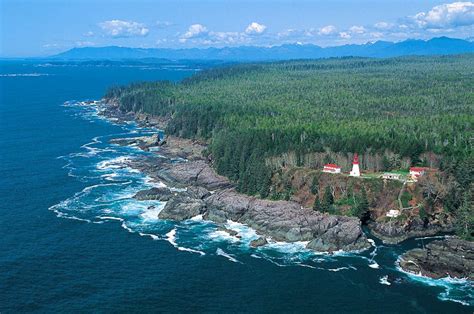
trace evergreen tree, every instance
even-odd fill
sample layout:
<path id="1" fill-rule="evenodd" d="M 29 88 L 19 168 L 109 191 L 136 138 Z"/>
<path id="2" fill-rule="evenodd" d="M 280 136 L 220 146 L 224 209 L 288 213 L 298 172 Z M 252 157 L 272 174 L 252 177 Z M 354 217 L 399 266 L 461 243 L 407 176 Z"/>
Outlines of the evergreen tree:
<path id="1" fill-rule="evenodd" d="M 358 198 L 358 203 L 353 210 L 353 215 L 357 217 L 363 222 L 367 221 L 369 217 L 369 204 L 366 191 L 364 187 L 362 187 L 361 192 Z"/>
<path id="2" fill-rule="evenodd" d="M 318 178 L 315 176 L 313 176 L 310 188 L 312 194 L 314 195 L 318 194 L 319 186 Z"/>
<path id="3" fill-rule="evenodd" d="M 321 211 L 326 212 L 331 212 L 332 210 L 332 206 L 334 202 L 334 199 L 329 186 L 326 186 L 322 202 L 321 207 Z"/>
<path id="4" fill-rule="evenodd" d="M 313 210 L 321 212 L 322 210 L 322 205 L 320 201 L 319 196 L 317 195 L 314 202 L 313 206 Z"/>
<path id="5" fill-rule="evenodd" d="M 456 216 L 456 234 L 460 237 L 467 240 L 474 240 L 474 204 L 472 190 L 474 190 L 472 183 L 469 190 L 465 192 L 461 206 L 458 208 Z"/>

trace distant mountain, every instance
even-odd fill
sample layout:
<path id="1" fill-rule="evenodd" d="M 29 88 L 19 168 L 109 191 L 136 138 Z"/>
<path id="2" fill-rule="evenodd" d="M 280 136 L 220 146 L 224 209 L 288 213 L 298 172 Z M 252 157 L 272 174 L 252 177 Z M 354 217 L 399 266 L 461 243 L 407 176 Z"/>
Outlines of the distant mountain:
<path id="1" fill-rule="evenodd" d="M 155 58 L 177 60 L 181 59 L 243 61 L 279 60 L 294 59 L 304 59 L 351 56 L 372 57 L 389 57 L 411 55 L 436 55 L 469 53 L 474 52 L 474 42 L 470 41 L 445 37 L 441 37 L 428 40 L 408 40 L 396 43 L 383 41 L 358 45 L 344 45 L 324 48 L 316 45 L 285 44 L 280 46 L 268 47 L 247 46 L 216 48 L 197 48 L 181 49 L 159 48 L 132 48 L 112 46 L 106 47 L 95 47 L 75 48 L 51 57 L 62 60 L 100 60 L 104 59 L 113 60 Z"/>

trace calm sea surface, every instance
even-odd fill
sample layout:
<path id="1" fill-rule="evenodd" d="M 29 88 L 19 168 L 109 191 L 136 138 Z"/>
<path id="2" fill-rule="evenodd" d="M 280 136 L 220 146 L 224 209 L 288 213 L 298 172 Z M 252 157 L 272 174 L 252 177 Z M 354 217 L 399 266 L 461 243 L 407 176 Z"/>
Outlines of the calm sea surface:
<path id="1" fill-rule="evenodd" d="M 179 66 L 123 64 L 56 64 L 16 61 L 0 62 L 0 312 L 67 312 L 71 311 L 126 312 L 324 312 L 332 313 L 355 312 L 390 313 L 472 313 L 474 308 L 473 287 L 466 282 L 450 280 L 435 281 L 409 276 L 397 270 L 395 262 L 404 249 L 425 245 L 429 239 L 411 240 L 396 246 L 384 246 L 376 239 L 372 249 L 361 254 L 317 255 L 303 249 L 304 243 L 274 243 L 259 249 L 250 249 L 248 243 L 256 237 L 252 229 L 230 221 L 227 227 L 239 232 L 241 239 L 230 236 L 212 224 L 196 218 L 180 224 L 157 220 L 157 214 L 164 204 L 157 202 L 138 202 L 130 198 L 138 190 L 160 184 L 125 166 L 126 161 L 144 153 L 133 147 L 119 147 L 109 144 L 109 139 L 119 136 L 135 136 L 155 131 L 141 129 L 132 124 L 116 125 L 99 117 L 97 106 L 86 105 L 80 101 L 100 99 L 108 86 L 147 80 L 180 80 L 200 70 L 196 65 L 184 64 Z"/>

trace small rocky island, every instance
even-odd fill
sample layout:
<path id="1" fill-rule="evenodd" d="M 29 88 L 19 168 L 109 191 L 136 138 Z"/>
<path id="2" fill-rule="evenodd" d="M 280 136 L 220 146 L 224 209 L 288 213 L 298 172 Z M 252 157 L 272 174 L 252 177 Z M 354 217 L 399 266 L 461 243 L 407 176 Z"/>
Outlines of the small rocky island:
<path id="1" fill-rule="evenodd" d="M 446 239 L 434 241 L 430 243 L 424 248 L 419 248 L 408 251 L 402 255 L 399 261 L 400 267 L 404 270 L 411 273 L 425 276 L 436 279 L 443 278 L 449 276 L 455 278 L 465 278 L 470 280 L 474 280 L 474 243 L 460 239 L 456 237 L 450 237 Z"/>

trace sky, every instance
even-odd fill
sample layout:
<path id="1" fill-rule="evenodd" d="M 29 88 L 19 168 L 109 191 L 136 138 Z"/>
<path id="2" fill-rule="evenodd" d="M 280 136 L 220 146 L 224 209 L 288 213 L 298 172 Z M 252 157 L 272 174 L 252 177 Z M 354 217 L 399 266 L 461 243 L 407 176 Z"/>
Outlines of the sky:
<path id="1" fill-rule="evenodd" d="M 427 39 L 441 36 L 474 39 L 474 1 L 456 2 L 421 0 L 307 0 L 303 1 L 293 0 L 244 0 L 154 0 L 68 0 L 0 0 L 0 57 L 24 57 L 52 55 L 76 47 L 120 46 L 150 48 L 173 48 L 241 46 L 245 45 L 268 46 L 290 43 L 315 44 L 322 46 L 333 46 L 353 43 L 358 44 L 380 40 L 399 41 L 410 39 Z"/>

